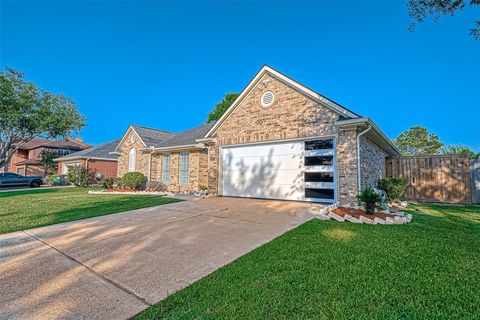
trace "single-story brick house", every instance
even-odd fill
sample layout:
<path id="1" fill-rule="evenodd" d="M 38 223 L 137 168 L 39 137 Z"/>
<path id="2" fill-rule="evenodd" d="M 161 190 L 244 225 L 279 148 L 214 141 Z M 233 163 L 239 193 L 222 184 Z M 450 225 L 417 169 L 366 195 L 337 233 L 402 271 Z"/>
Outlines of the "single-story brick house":
<path id="1" fill-rule="evenodd" d="M 130 126 L 114 151 L 118 154 L 118 177 L 129 171 L 143 172 L 149 180 L 161 181 L 167 185 L 170 191 L 194 191 L 204 188 L 219 195 L 228 196 L 326 202 L 355 203 L 359 189 L 376 184 L 385 174 L 385 157 L 401 155 L 396 147 L 370 119 L 362 117 L 333 101 L 319 94 L 268 66 L 264 66 L 254 77 L 227 111 L 217 122 L 203 125 L 180 133 L 174 133 L 137 126 Z"/>
<path id="2" fill-rule="evenodd" d="M 117 159 L 118 155 L 113 153 L 120 140 L 116 140 L 80 151 L 55 159 L 58 164 L 58 174 L 67 174 L 69 167 L 79 165 L 85 166 L 90 171 L 95 173 L 100 177 L 117 177 Z"/>

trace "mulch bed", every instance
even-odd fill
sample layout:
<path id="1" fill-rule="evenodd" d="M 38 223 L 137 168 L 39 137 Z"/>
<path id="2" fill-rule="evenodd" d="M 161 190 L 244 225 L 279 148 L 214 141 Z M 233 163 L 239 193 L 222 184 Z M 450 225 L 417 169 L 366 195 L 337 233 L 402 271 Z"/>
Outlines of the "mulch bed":
<path id="1" fill-rule="evenodd" d="M 392 215 L 384 214 L 386 213 L 381 213 L 367 214 L 364 210 L 351 208 L 341 207 L 339 207 L 333 210 L 332 211 L 332 212 L 338 215 L 343 217 L 346 214 L 350 215 L 356 218 L 359 218 L 360 216 L 364 216 L 364 217 L 372 220 L 376 217 L 385 220 L 387 216 L 388 217 L 392 217 Z"/>

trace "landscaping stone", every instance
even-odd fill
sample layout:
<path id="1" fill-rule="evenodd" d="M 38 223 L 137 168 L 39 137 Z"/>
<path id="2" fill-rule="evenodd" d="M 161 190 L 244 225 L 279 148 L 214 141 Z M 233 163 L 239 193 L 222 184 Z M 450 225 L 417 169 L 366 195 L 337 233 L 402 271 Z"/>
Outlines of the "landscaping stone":
<path id="1" fill-rule="evenodd" d="M 337 221 L 343 222 L 344 220 L 345 222 L 345 218 L 332 212 L 329 212 L 328 216 L 333 219 Z"/>
<path id="2" fill-rule="evenodd" d="M 360 223 L 358 224 L 364 223 L 357 218 L 350 215 L 345 214 L 344 216 L 345 220 L 346 220 L 353 223 Z"/>
<path id="3" fill-rule="evenodd" d="M 376 223 L 379 224 L 387 224 L 386 221 L 386 220 L 376 217 L 372 220 Z"/>
<path id="4" fill-rule="evenodd" d="M 359 220 L 363 223 L 368 224 L 377 224 L 374 220 L 367 218 L 364 216 L 360 216 Z"/>
<path id="5" fill-rule="evenodd" d="M 317 214 L 316 217 L 317 219 L 325 221 L 330 220 L 332 219 L 327 215 L 325 214 Z"/>

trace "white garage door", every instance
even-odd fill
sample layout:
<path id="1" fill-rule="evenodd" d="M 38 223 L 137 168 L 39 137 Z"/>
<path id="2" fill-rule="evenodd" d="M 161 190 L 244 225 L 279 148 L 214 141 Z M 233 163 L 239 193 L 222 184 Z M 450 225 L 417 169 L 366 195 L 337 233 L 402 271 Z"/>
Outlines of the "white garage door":
<path id="1" fill-rule="evenodd" d="M 283 142 L 272 144 L 266 144 L 225 147 L 221 149 L 221 161 L 220 194 L 226 196 L 246 197 L 276 199 L 328 202 L 334 202 L 336 197 L 335 192 L 336 186 L 334 166 L 335 162 L 334 139 L 318 139 L 307 141 Z"/>

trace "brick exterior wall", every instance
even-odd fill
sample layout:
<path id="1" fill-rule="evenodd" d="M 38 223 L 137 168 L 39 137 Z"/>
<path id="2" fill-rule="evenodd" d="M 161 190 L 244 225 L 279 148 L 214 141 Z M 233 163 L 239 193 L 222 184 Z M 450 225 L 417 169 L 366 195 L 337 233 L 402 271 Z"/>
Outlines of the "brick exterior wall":
<path id="1" fill-rule="evenodd" d="M 384 178 L 386 173 L 386 161 L 387 153 L 376 145 L 376 144 L 366 137 L 362 135 L 360 139 L 361 180 L 361 188 L 362 190 L 368 187 L 377 186 L 378 180 Z"/>
<path id="2" fill-rule="evenodd" d="M 214 193 L 218 192 L 218 174 L 219 146 L 233 144 L 237 144 L 297 138 L 305 138 L 319 136 L 331 136 L 336 137 L 338 199 L 342 203 L 356 202 L 357 190 L 356 131 L 340 131 L 334 123 L 339 118 L 337 113 L 317 103 L 286 84 L 267 74 L 250 92 L 218 129 L 216 133 L 217 143 L 209 147 L 209 191 Z M 275 93 L 275 103 L 266 109 L 260 105 L 261 95 L 267 90 Z M 262 80 L 268 80 L 268 84 L 264 85 Z"/>
<path id="3" fill-rule="evenodd" d="M 136 152 L 136 166 L 135 171 L 140 172 L 147 176 L 148 166 L 148 159 L 149 155 L 141 152 L 140 149 L 145 147 L 144 146 L 139 138 L 132 129 L 129 129 L 119 148 L 121 153 L 118 158 L 117 165 L 117 176 L 121 177 L 128 172 L 128 163 L 129 153 L 131 148 L 135 148 Z M 135 142 L 131 143 L 131 138 L 132 134 L 136 136 Z"/>
<path id="4" fill-rule="evenodd" d="M 28 159 L 28 150 L 16 150 L 18 151 L 14 153 L 8 165 L 7 172 L 17 172 L 17 168 L 16 163 L 23 161 Z"/>
<path id="5" fill-rule="evenodd" d="M 208 170 L 207 161 L 208 163 L 207 150 L 189 150 L 187 151 L 176 151 L 168 152 L 170 155 L 170 177 L 169 182 L 167 185 L 168 191 L 177 192 L 185 192 L 198 191 L 200 186 L 207 186 L 208 182 L 207 180 Z M 151 181 L 157 181 L 162 182 L 162 169 L 163 153 L 153 153 L 152 157 L 150 177 Z M 188 183 L 184 185 L 179 184 L 179 160 L 181 152 L 189 152 L 189 176 Z"/>
<path id="6" fill-rule="evenodd" d="M 357 159 L 357 148 L 356 144 L 357 132 L 356 130 L 347 130 L 339 132 L 336 151 L 337 177 L 338 182 L 337 186 L 338 198 L 341 204 L 346 204 L 353 205 L 357 203 L 358 187 L 357 189 L 358 182 Z"/>

